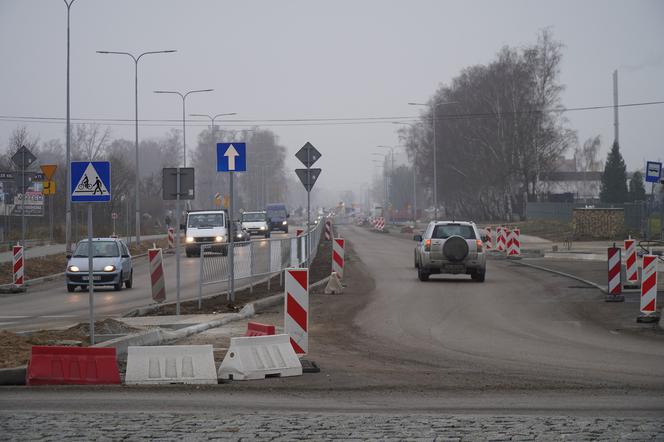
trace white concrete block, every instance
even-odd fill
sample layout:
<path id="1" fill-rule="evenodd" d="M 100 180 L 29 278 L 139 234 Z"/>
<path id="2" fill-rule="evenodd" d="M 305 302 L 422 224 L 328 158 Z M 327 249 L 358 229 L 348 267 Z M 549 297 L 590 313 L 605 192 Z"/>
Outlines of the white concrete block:
<path id="1" fill-rule="evenodd" d="M 125 384 L 217 384 L 217 378 L 212 345 L 174 345 L 172 346 L 131 346 L 128 350 L 127 367 L 125 379 Z"/>
<path id="2" fill-rule="evenodd" d="M 278 377 L 297 376 L 302 375 L 302 366 L 291 344 L 289 335 L 283 334 L 271 336 L 240 337 L 232 338 L 226 355 L 219 368 L 218 375 L 219 379 L 247 380 L 262 379 L 273 376 Z"/>

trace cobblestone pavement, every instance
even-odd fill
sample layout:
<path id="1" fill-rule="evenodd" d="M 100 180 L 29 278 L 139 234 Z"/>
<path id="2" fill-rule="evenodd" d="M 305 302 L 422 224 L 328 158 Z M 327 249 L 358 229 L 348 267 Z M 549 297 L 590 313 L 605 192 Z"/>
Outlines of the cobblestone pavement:
<path id="1" fill-rule="evenodd" d="M 664 419 L 523 416 L 451 415 L 446 416 L 426 414 L 392 415 L 388 414 L 289 413 L 240 415 L 236 414 L 114 413 L 24 413 L 18 414 L 0 413 L 0 440 L 132 440 L 140 439 L 165 440 L 347 440 L 506 441 L 548 441 L 571 440 L 575 441 L 596 440 L 664 441 Z"/>

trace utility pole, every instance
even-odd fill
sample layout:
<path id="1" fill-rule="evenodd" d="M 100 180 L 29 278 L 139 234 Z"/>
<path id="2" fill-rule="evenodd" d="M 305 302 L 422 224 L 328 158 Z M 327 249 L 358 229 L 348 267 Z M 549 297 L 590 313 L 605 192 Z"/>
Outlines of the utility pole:
<path id="1" fill-rule="evenodd" d="M 614 141 L 619 144 L 619 112 L 618 108 L 619 104 L 618 95 L 618 71 L 614 69 L 613 76 L 613 85 L 614 107 Z"/>

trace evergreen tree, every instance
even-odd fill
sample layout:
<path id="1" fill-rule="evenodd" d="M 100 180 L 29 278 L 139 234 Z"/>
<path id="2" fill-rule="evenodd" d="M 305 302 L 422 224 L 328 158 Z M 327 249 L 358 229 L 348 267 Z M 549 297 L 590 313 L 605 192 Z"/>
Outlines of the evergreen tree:
<path id="1" fill-rule="evenodd" d="M 614 142 L 611 150 L 608 155 L 601 182 L 600 200 L 605 203 L 621 204 L 629 199 L 629 195 L 627 185 L 627 179 L 626 166 L 623 158 L 620 152 L 618 143 Z"/>
<path id="2" fill-rule="evenodd" d="M 645 201 L 646 197 L 646 192 L 644 184 L 643 176 L 640 171 L 636 171 L 633 175 L 629 185 L 629 195 L 631 200 L 636 201 Z"/>

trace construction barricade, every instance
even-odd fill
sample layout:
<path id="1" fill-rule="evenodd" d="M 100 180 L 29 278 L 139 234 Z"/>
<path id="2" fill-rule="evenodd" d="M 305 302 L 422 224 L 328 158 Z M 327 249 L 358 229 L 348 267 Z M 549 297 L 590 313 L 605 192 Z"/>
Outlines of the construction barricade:
<path id="1" fill-rule="evenodd" d="M 26 379 L 26 385 L 87 385 L 120 384 L 120 376 L 116 361 L 116 348 L 111 348 L 56 346 L 32 346 L 31 355 L 27 368 Z"/>
<path id="2" fill-rule="evenodd" d="M 167 237 L 168 245 L 168 249 L 173 249 L 174 247 L 175 232 L 174 228 L 170 227 L 167 230 Z"/>
<path id="3" fill-rule="evenodd" d="M 15 287 L 22 287 L 24 284 L 24 249 L 22 245 L 17 245 L 12 247 L 13 267 L 13 283 Z"/>
<path id="4" fill-rule="evenodd" d="M 152 295 L 152 299 L 156 302 L 161 303 L 166 299 L 165 284 L 163 269 L 163 260 L 162 249 L 158 248 L 156 249 L 149 249 L 148 252 L 150 272 Z"/>
<path id="5" fill-rule="evenodd" d="M 309 324 L 308 320 L 309 298 L 309 276 L 308 269 L 286 269 L 285 274 L 285 293 L 284 300 L 285 304 L 284 311 L 285 316 L 284 321 L 284 332 L 290 336 L 292 346 L 297 354 L 306 354 L 308 351 L 308 334 Z"/>
<path id="6" fill-rule="evenodd" d="M 505 252 L 506 250 L 506 240 L 507 242 L 506 233 L 507 233 L 506 228 L 502 226 L 498 226 L 497 228 L 497 232 L 496 249 L 498 252 Z"/>
<path id="7" fill-rule="evenodd" d="M 637 319 L 637 322 L 647 323 L 659 321 L 660 316 L 656 309 L 657 293 L 657 261 L 658 257 L 654 255 L 643 255 L 642 278 L 640 302 L 640 313 Z"/>
<path id="8" fill-rule="evenodd" d="M 626 279 L 625 286 L 630 288 L 634 287 L 638 287 L 638 282 L 639 278 L 638 273 L 638 268 L 636 246 L 636 241 L 630 238 L 624 241 L 625 257 L 625 273 Z"/>
<path id="9" fill-rule="evenodd" d="M 332 238 L 332 222 L 330 218 L 327 218 L 325 221 L 325 240 L 330 241 Z"/>
<path id="10" fill-rule="evenodd" d="M 608 282 L 607 295 L 605 299 L 608 302 L 623 302 L 625 297 L 622 295 L 621 274 L 621 268 L 622 264 L 621 259 L 621 249 L 617 247 L 609 247 L 607 250 L 608 276 Z"/>
<path id="11" fill-rule="evenodd" d="M 143 384 L 217 384 L 217 375 L 213 355 L 213 345 L 174 345 L 172 346 L 132 346 L 128 347 L 127 365 L 125 383 L 138 385 Z"/>
<path id="12" fill-rule="evenodd" d="M 263 379 L 267 377 L 282 377 L 302 375 L 302 365 L 294 350 L 291 337 L 287 334 L 269 336 L 237 337 L 232 338 L 229 348 L 219 368 L 217 375 L 219 379 L 230 380 L 248 380 Z"/>
<path id="13" fill-rule="evenodd" d="M 254 322 L 248 322 L 247 326 L 247 330 L 244 336 L 267 336 L 276 334 L 276 330 L 274 325 L 271 325 Z"/>
<path id="14" fill-rule="evenodd" d="M 486 240 L 484 244 L 485 249 L 488 251 L 492 251 L 494 247 L 493 246 L 493 235 L 492 228 L 493 227 L 490 226 L 486 227 Z"/>
<path id="15" fill-rule="evenodd" d="M 511 230 L 508 230 L 507 251 L 507 256 L 511 258 L 517 258 L 521 256 L 520 247 L 520 231 L 517 227 Z"/>

